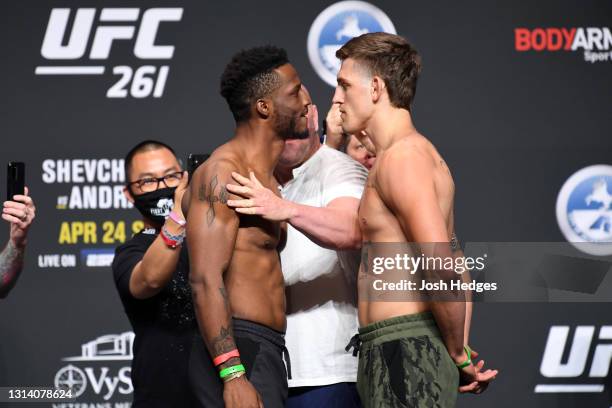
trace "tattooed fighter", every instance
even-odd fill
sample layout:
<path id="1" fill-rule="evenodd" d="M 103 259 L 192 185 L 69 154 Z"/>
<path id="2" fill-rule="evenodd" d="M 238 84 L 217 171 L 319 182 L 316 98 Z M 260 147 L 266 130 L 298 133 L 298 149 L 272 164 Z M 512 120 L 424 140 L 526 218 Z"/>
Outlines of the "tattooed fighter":
<path id="1" fill-rule="evenodd" d="M 302 134 L 307 137 L 307 115 L 310 99 L 304 90 L 297 72 L 289 63 L 285 51 L 274 46 L 252 48 L 236 54 L 226 68 L 221 78 L 221 93 L 227 102 L 236 122 L 235 137 L 214 151 L 210 158 L 196 170 L 183 202 L 187 214 L 187 237 L 191 266 L 190 277 L 196 313 L 203 339 L 195 342 L 191 358 L 190 380 L 200 405 L 208 407 L 283 407 L 287 394 L 287 371 L 283 362 L 284 344 L 283 332 L 286 324 L 284 286 L 277 246 L 280 240 L 281 225 L 255 216 L 240 215 L 226 205 L 229 196 L 225 185 L 232 182 L 232 173 L 255 175 L 260 183 L 278 194 L 278 186 L 272 174 L 287 138 Z"/>

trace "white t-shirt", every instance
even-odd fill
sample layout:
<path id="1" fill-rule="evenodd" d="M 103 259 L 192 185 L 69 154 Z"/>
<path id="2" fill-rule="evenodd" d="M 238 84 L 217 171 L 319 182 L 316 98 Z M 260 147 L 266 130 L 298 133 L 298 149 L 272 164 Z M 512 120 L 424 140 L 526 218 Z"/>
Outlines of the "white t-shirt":
<path id="1" fill-rule="evenodd" d="M 326 385 L 342 382 L 356 382 L 358 359 L 344 348 L 358 329 L 357 310 L 357 291 L 356 286 L 359 261 L 359 251 L 335 251 L 320 247 L 292 226 L 288 224 L 287 243 L 281 253 L 282 270 L 285 279 L 287 298 L 287 321 L 286 342 L 291 361 L 292 379 L 288 381 L 290 387 Z M 367 175 L 366 169 L 344 153 L 322 145 L 312 157 L 293 171 L 294 178 L 281 188 L 282 197 L 290 201 L 316 207 L 324 207 L 336 198 L 343 197 L 361 198 Z"/>

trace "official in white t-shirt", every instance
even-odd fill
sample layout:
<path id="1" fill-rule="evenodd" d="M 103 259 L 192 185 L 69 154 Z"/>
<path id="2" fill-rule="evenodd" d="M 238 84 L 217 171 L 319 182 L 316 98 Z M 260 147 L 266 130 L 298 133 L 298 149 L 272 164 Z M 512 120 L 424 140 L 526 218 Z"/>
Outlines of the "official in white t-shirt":
<path id="1" fill-rule="evenodd" d="M 340 408 L 361 407 L 355 387 L 358 359 L 344 349 L 358 329 L 356 281 L 359 263 L 359 248 L 361 241 L 357 212 L 367 175 L 365 168 L 345 154 L 321 144 L 315 131 L 308 138 L 287 140 L 275 173 L 280 185 L 282 199 L 271 191 L 262 187 L 254 177 L 235 176 L 243 200 L 231 200 L 227 203 L 241 213 L 260 215 L 269 220 L 288 222 L 287 241 L 281 252 L 281 263 L 286 285 L 287 305 L 287 319 L 286 342 L 291 362 L 291 377 L 287 408 L 318 407 Z M 316 121 L 316 112 L 311 109 L 309 119 Z M 227 185 L 229 191 L 238 193 L 236 186 Z"/>

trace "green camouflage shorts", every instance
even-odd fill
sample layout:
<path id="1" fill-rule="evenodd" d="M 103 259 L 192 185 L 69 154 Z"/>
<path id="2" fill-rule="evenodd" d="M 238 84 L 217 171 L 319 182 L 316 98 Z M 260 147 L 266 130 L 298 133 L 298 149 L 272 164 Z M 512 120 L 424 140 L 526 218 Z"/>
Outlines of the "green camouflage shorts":
<path id="1" fill-rule="evenodd" d="M 404 407 L 417 408 L 449 408 L 455 406 L 459 383 L 459 373 L 444 344 L 434 319 L 430 312 L 396 317 L 374 323 L 359 329 L 359 336 L 362 343 L 359 352 L 357 387 L 364 408 Z"/>

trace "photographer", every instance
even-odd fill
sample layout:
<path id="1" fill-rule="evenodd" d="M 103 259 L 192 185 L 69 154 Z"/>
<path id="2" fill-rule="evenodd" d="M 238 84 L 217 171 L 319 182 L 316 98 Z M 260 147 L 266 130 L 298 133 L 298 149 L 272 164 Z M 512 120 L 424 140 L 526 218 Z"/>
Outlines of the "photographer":
<path id="1" fill-rule="evenodd" d="M 180 204 L 188 179 L 171 148 L 160 142 L 148 140 L 140 143 L 129 152 L 125 159 L 125 173 L 127 182 L 124 193 L 143 216 L 144 229 L 130 240 L 116 249 L 115 257 L 112 267 L 116 286 L 128 317 L 135 331 L 134 354 L 131 374 L 134 391 L 133 407 L 189 407 L 193 405 L 187 374 L 189 353 L 196 326 L 188 277 L 189 263 L 183 239 L 185 235 L 185 223 Z"/>

